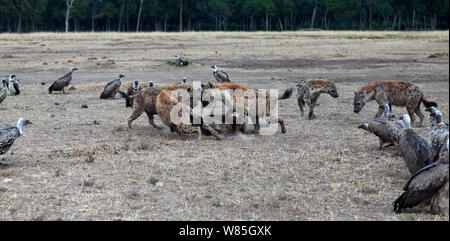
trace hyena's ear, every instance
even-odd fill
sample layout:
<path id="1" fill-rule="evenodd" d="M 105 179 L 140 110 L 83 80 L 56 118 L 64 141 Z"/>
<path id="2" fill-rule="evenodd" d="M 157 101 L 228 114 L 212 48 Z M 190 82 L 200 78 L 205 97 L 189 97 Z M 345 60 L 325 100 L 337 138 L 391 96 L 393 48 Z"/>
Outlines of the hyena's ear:
<path id="1" fill-rule="evenodd" d="M 357 91 L 354 91 L 355 98 L 356 96 L 357 98 L 358 93 L 357 95 Z"/>
<path id="2" fill-rule="evenodd" d="M 330 86 L 327 82 L 324 82 L 324 87 L 327 88 Z"/>
<path id="3" fill-rule="evenodd" d="M 189 93 L 190 93 L 192 89 L 190 87 L 185 90 Z"/>

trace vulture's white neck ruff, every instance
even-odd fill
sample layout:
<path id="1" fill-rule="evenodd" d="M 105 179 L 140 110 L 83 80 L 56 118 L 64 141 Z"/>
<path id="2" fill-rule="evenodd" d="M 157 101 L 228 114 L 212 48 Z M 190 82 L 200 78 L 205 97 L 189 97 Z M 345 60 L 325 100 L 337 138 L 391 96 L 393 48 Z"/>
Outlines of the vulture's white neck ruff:
<path id="1" fill-rule="evenodd" d="M 24 118 L 20 118 L 17 123 L 17 127 L 19 130 L 20 136 L 23 136 L 24 134 L 24 124 L 26 120 Z"/>

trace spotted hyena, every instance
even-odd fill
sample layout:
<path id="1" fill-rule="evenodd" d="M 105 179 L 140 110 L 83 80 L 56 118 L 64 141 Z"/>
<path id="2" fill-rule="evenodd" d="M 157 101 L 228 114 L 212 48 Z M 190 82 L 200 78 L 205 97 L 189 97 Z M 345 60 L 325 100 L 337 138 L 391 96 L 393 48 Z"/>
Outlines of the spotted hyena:
<path id="1" fill-rule="evenodd" d="M 158 129 L 162 129 L 154 123 L 154 115 L 157 115 L 156 104 L 157 97 L 162 90 L 186 89 L 190 87 L 187 85 L 170 85 L 168 86 L 156 86 L 152 88 L 145 89 L 141 91 L 134 95 L 129 96 L 125 93 L 121 92 L 122 97 L 126 98 L 127 103 L 134 103 L 131 105 L 134 109 L 132 114 L 128 119 L 128 128 L 131 129 L 132 122 L 138 118 L 145 112 L 148 116 L 149 122 L 152 126 Z"/>
<path id="2" fill-rule="evenodd" d="M 271 116 L 273 106 L 270 106 L 270 99 L 271 97 L 269 93 L 264 94 L 264 93 L 257 89 L 249 88 L 241 84 L 228 82 L 210 83 L 201 87 L 205 90 L 215 88 L 221 91 L 228 91 L 232 95 L 233 111 L 239 116 L 245 120 L 249 117 L 253 117 L 252 121 L 254 126 L 255 131 L 259 131 L 260 127 L 259 118 L 265 118 L 270 123 L 277 123 L 280 125 L 282 133 L 286 133 L 285 123 L 282 118 Z M 245 132 L 244 127 L 245 129 L 246 122 L 242 123 L 236 123 L 236 119 L 234 119 L 232 124 L 224 124 L 223 127 L 228 130 L 241 130 Z M 278 99 L 280 100 L 289 98 L 292 94 L 293 89 L 287 89 Z M 264 97 L 265 109 L 259 109 L 259 105 L 251 104 L 251 102 L 256 103 L 263 100 L 259 99 Z M 238 106 L 244 106 L 247 108 L 235 108 Z M 255 115 L 250 114 L 249 111 L 253 111 Z M 246 95 L 250 94 L 250 96 Z"/>
<path id="3" fill-rule="evenodd" d="M 308 105 L 309 111 L 309 116 L 308 114 L 309 119 L 313 119 L 316 117 L 313 112 L 319 97 L 322 93 L 326 93 L 335 98 L 338 98 L 339 96 L 336 86 L 335 87 L 334 81 L 326 79 L 316 78 L 310 79 L 303 79 L 296 85 L 295 90 L 296 96 L 298 103 L 299 108 L 303 117 L 304 115 L 304 107 Z M 288 90 L 283 95 L 290 90 Z"/>
<path id="4" fill-rule="evenodd" d="M 416 86 L 410 83 L 391 80 L 376 80 L 363 87 L 358 91 L 354 91 L 354 112 L 359 113 L 367 102 L 376 100 L 378 104 L 388 104 L 391 108 L 391 105 L 398 106 L 405 106 L 411 119 L 411 123 L 413 123 L 415 119 L 414 113 L 418 115 L 420 119 L 420 126 L 424 126 L 424 116 L 420 109 L 420 104 L 423 103 L 427 108 L 436 107 L 438 103 L 426 100 L 421 90 Z M 378 118 L 383 114 L 378 112 L 375 117 Z"/>
<path id="5" fill-rule="evenodd" d="M 174 89 L 168 88 L 161 90 L 156 99 L 156 110 L 158 115 L 163 123 L 170 128 L 172 132 L 177 132 L 181 136 L 185 136 L 190 134 L 197 133 L 198 139 L 201 139 L 202 133 L 202 128 L 208 131 L 212 135 L 219 139 L 223 138 L 210 126 L 206 124 L 197 125 L 193 125 L 192 122 L 193 117 L 192 106 L 190 106 L 190 101 L 187 103 L 180 101 L 180 95 L 184 95 L 183 91 L 189 94 L 190 90 L 189 87 L 186 89 Z M 172 112 L 178 110 L 173 108 L 183 109 L 184 111 L 188 111 L 188 115 L 182 115 L 177 123 L 173 118 Z M 180 112 L 176 113 L 180 115 Z"/>

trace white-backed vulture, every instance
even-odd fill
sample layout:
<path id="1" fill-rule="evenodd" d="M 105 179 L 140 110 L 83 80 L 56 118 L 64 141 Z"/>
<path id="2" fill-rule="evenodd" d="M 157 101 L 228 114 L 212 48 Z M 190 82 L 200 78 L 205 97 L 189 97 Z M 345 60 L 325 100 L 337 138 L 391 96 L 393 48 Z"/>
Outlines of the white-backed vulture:
<path id="1" fill-rule="evenodd" d="M 389 121 L 390 113 L 390 108 L 388 104 L 382 104 L 378 107 L 380 112 L 384 113 L 384 118 L 379 118 L 375 119 L 363 124 L 358 127 L 376 135 L 379 139 L 379 149 L 382 149 L 385 143 L 389 144 L 385 147 L 390 146 L 398 146 L 401 131 L 404 127 L 403 123 L 399 121 Z"/>
<path id="2" fill-rule="evenodd" d="M 217 66 L 215 65 L 210 67 L 213 69 L 213 74 L 217 82 L 231 82 L 227 73 L 221 70 L 218 70 Z"/>
<path id="3" fill-rule="evenodd" d="M 411 128 L 410 119 L 409 115 L 405 114 L 401 115 L 399 119 L 404 122 L 405 127 L 402 130 L 400 134 L 399 144 L 399 148 L 410 173 L 413 175 L 419 170 L 428 165 L 431 164 L 433 158 L 431 150 L 427 141 L 425 140 L 419 135 Z"/>
<path id="4" fill-rule="evenodd" d="M 439 157 L 439 153 L 441 149 L 445 149 L 445 145 L 447 140 L 448 140 L 449 136 L 448 121 L 446 124 L 444 118 L 441 112 L 434 107 L 430 107 L 430 118 L 434 119 L 431 123 L 432 129 L 429 136 L 428 142 L 429 142 L 433 158 L 433 161 L 436 161 Z"/>
<path id="5" fill-rule="evenodd" d="M 76 70 L 78 70 L 78 68 L 74 67 L 72 67 L 69 71 L 68 73 L 54 81 L 54 82 L 49 88 L 49 94 L 50 94 L 54 91 L 63 91 L 63 93 L 65 93 L 65 89 L 70 83 L 72 79 L 72 73 Z"/>
<path id="6" fill-rule="evenodd" d="M 24 126 L 32 123 L 30 121 L 23 118 L 20 118 L 17 123 L 17 126 L 13 127 L 14 126 L 7 126 L 3 128 L 0 128 L 0 155 L 2 155 L 9 151 L 11 147 L 14 143 L 17 138 L 24 135 Z"/>
<path id="7" fill-rule="evenodd" d="M 107 84 L 104 89 L 100 96 L 100 99 L 114 98 L 116 95 L 120 90 L 121 82 L 121 78 L 126 77 L 122 74 L 120 74 L 118 79 L 115 79 Z"/>
<path id="8" fill-rule="evenodd" d="M 9 95 L 19 95 L 20 93 L 20 85 L 19 80 L 16 79 L 16 75 L 15 74 L 11 74 L 9 78 L 8 87 L 9 91 Z"/>
<path id="9" fill-rule="evenodd" d="M 176 65 L 179 67 L 186 66 L 190 63 L 189 62 L 177 54 L 176 56 L 175 54 L 176 60 Z"/>
<path id="10" fill-rule="evenodd" d="M 439 160 L 421 169 L 411 177 L 403 189 L 404 193 L 393 202 L 395 212 L 400 213 L 407 208 L 412 208 L 416 206 L 425 206 L 429 205 L 433 214 L 443 213 L 442 212 L 439 204 L 448 187 L 449 175 L 448 152 L 439 159 Z"/>

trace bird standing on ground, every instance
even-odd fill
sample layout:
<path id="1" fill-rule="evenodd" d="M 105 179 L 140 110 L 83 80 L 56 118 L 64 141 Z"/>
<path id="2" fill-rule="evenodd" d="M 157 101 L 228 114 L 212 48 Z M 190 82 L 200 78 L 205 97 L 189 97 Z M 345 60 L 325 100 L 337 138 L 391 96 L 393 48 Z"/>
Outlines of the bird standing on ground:
<path id="1" fill-rule="evenodd" d="M 210 67 L 213 69 L 213 74 L 217 82 L 231 82 L 231 80 L 229 78 L 228 74 L 223 71 L 218 69 L 216 65 Z"/>
<path id="2" fill-rule="evenodd" d="M 418 171 L 427 165 L 431 164 L 433 158 L 431 150 L 427 141 L 426 141 L 411 128 L 411 124 L 409 115 L 405 114 L 401 115 L 399 119 L 403 122 L 405 126 L 402 130 L 400 134 L 399 144 L 399 148 L 410 173 L 413 175 Z"/>
<path id="3" fill-rule="evenodd" d="M 119 77 L 119 79 L 116 79 L 108 83 L 101 94 L 100 99 L 114 98 L 116 95 L 120 90 L 121 82 L 121 78 L 126 77 L 122 74 L 120 74 Z"/>
<path id="4" fill-rule="evenodd" d="M 436 108 L 431 106 L 430 111 L 431 112 L 430 117 L 434 119 L 431 123 L 432 130 L 430 133 L 428 141 L 429 142 L 433 158 L 433 162 L 439 159 L 439 152 L 441 152 L 441 149 L 446 149 L 445 146 L 447 139 L 448 141 L 449 135 L 449 129 L 448 122 L 445 121 L 443 116 L 441 112 Z"/>
<path id="5" fill-rule="evenodd" d="M 189 62 L 177 54 L 176 56 L 175 54 L 176 59 L 176 63 L 178 67 L 186 66 L 190 63 Z"/>
<path id="6" fill-rule="evenodd" d="M 74 67 L 72 67 L 67 74 L 66 74 L 55 81 L 54 82 L 49 88 L 49 94 L 50 94 L 54 91 L 63 91 L 63 93 L 65 93 L 65 89 L 70 83 L 72 79 L 72 73 L 76 70 L 78 70 L 78 68 Z"/>
<path id="7" fill-rule="evenodd" d="M 19 80 L 16 79 L 16 75 L 15 74 L 11 74 L 9 78 L 9 82 L 8 87 L 9 91 L 9 95 L 19 95 L 20 93 L 20 85 Z"/>
<path id="8" fill-rule="evenodd" d="M 149 87 L 152 88 L 154 87 L 154 82 L 153 81 L 149 81 Z"/>
<path id="9" fill-rule="evenodd" d="M 433 214 L 443 213 L 439 205 L 439 204 L 448 186 L 449 176 L 448 152 L 437 161 L 423 168 L 413 175 L 404 187 L 404 193 L 393 202 L 395 212 L 400 213 L 407 208 L 412 208 L 419 205 L 424 206 L 429 205 Z"/>
<path id="10" fill-rule="evenodd" d="M 0 104 L 6 99 L 7 93 L 7 81 L 3 79 L 2 82 L 2 89 L 0 91 Z"/>
<path id="11" fill-rule="evenodd" d="M 388 145 L 384 147 L 391 146 L 398 146 L 401 131 L 404 127 L 402 123 L 398 121 L 391 121 L 388 119 L 390 116 L 390 108 L 388 104 L 381 104 L 379 107 L 380 111 L 384 112 L 384 118 L 378 118 L 363 124 L 357 128 L 363 129 L 376 135 L 379 139 L 379 149 L 383 149 L 382 148 L 386 142 Z"/>
<path id="12" fill-rule="evenodd" d="M 2 155 L 9 151 L 9 150 L 17 138 L 24 135 L 24 126 L 32 123 L 30 121 L 23 118 L 20 118 L 17 123 L 17 127 L 9 126 L 2 128 L 0 128 L 0 155 Z"/>

